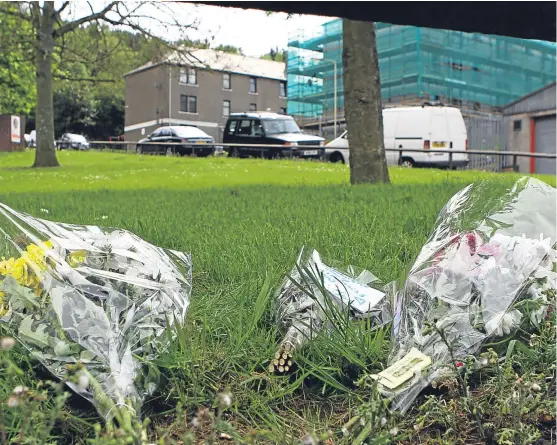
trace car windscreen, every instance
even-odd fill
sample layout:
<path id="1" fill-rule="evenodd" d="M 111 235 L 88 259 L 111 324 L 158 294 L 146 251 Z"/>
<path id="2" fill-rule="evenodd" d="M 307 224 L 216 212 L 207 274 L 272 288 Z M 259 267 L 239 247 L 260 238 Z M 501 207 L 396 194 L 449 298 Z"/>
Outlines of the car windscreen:
<path id="1" fill-rule="evenodd" d="M 206 138 L 211 137 L 208 135 L 203 131 L 195 127 L 179 127 L 174 129 L 175 133 L 178 137 L 187 138 L 198 138 L 202 137 Z"/>
<path id="2" fill-rule="evenodd" d="M 261 120 L 266 134 L 268 135 L 290 133 L 301 133 L 301 131 L 293 119 L 271 119 L 267 120 Z"/>
<path id="3" fill-rule="evenodd" d="M 86 142 L 86 138 L 84 136 L 73 134 L 67 134 L 66 136 L 69 141 L 76 142 Z"/>

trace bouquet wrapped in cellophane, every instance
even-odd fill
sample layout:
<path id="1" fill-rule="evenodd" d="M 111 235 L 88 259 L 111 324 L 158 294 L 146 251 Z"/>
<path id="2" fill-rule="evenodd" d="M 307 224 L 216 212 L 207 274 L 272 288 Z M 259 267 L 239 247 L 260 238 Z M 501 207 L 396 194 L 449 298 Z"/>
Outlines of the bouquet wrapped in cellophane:
<path id="1" fill-rule="evenodd" d="M 454 372 L 465 358 L 476 357 L 486 340 L 500 337 L 499 341 L 513 335 L 518 328 L 534 330 L 545 316 L 555 297 L 555 246 L 557 235 L 555 216 L 556 189 L 534 178 L 522 178 L 503 194 L 494 194 L 489 184 L 471 185 L 453 196 L 439 214 L 433 233 L 422 249 L 409 273 L 404 287 L 394 295 L 393 347 L 388 369 L 376 376 L 384 393 L 392 397 L 394 408 L 405 411 L 421 391 L 436 378 Z"/>
<path id="2" fill-rule="evenodd" d="M 306 250 L 302 249 L 296 263 L 289 276 L 286 277 L 277 293 L 277 319 L 284 336 L 269 368 L 271 372 L 288 372 L 292 366 L 292 354 L 294 350 L 313 338 L 322 330 L 332 324 L 336 313 L 347 313 L 352 319 L 370 318 L 373 326 L 378 327 L 386 324 L 391 320 L 385 293 L 373 287 L 379 281 L 372 273 L 366 270 L 348 266 L 345 271 L 340 271 L 325 264 L 316 250 Z"/>
<path id="3" fill-rule="evenodd" d="M 120 424 L 138 415 L 143 400 L 156 389 L 158 373 L 149 363 L 169 344 L 168 327 L 184 321 L 191 293 L 191 260 L 188 254 L 157 247 L 124 230 L 50 222 L 27 215 L 0 204 L 0 324 L 56 377 L 67 380 L 69 370 L 80 375 L 68 383 L 73 390 L 93 403 L 101 415 L 109 421 L 115 417 Z"/>

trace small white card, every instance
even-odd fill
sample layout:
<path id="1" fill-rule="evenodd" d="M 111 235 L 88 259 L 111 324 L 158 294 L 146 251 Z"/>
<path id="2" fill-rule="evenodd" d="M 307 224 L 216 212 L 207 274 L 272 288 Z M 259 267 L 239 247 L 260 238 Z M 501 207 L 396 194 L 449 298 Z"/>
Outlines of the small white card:
<path id="1" fill-rule="evenodd" d="M 313 251 L 313 259 L 319 272 L 323 273 L 324 285 L 325 289 L 329 292 L 336 298 L 340 299 L 343 304 L 348 305 L 360 312 L 365 313 L 371 310 L 385 297 L 385 293 L 360 283 L 355 279 L 347 275 L 341 273 L 323 263 L 317 251 Z"/>

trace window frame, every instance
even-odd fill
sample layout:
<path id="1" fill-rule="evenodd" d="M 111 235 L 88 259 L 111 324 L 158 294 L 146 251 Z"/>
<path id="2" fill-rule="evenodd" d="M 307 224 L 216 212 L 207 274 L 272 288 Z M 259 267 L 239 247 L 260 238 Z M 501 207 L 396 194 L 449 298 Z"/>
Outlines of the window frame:
<path id="1" fill-rule="evenodd" d="M 279 114 L 286 115 L 287 115 L 287 108 L 285 107 L 280 107 L 280 111 Z"/>
<path id="2" fill-rule="evenodd" d="M 516 119 L 518 120 L 513 120 L 513 131 L 516 132 L 520 132 L 522 129 L 522 120 L 520 119 Z"/>
<path id="3" fill-rule="evenodd" d="M 249 106 L 249 112 L 253 112 L 257 111 L 257 104 L 255 103 L 250 103 Z"/>
<path id="4" fill-rule="evenodd" d="M 223 100 L 222 107 L 222 116 L 225 117 L 229 117 L 231 113 L 231 100 Z M 225 114 L 225 104 L 228 104 L 228 114 Z"/>
<path id="5" fill-rule="evenodd" d="M 257 89 L 257 78 L 254 77 L 250 77 L 249 80 L 249 94 L 258 94 Z M 253 82 L 254 89 L 252 92 L 252 83 Z"/>
<path id="6" fill-rule="evenodd" d="M 223 73 L 223 90 L 227 91 L 231 91 L 232 89 L 232 77 L 231 73 Z M 228 87 L 225 86 L 225 79 L 228 79 Z"/>
<path id="7" fill-rule="evenodd" d="M 282 98 L 286 98 L 287 96 L 287 82 L 285 81 L 280 81 L 280 86 L 279 97 Z"/>
<path id="8" fill-rule="evenodd" d="M 180 68 L 179 77 L 179 84 L 184 85 L 194 86 L 198 86 L 197 77 L 197 71 L 195 68 L 189 67 L 182 67 Z M 193 72 L 193 78 L 195 83 L 190 82 L 190 77 Z"/>
<path id="9" fill-rule="evenodd" d="M 180 94 L 180 108 L 179 112 L 181 113 L 194 114 L 198 114 L 197 101 L 197 96 L 184 94 Z M 194 107 L 191 106 L 192 102 L 191 102 L 193 98 L 193 101 Z M 184 101 L 185 99 L 185 107 L 183 107 Z M 194 112 L 191 108 L 195 108 Z"/>

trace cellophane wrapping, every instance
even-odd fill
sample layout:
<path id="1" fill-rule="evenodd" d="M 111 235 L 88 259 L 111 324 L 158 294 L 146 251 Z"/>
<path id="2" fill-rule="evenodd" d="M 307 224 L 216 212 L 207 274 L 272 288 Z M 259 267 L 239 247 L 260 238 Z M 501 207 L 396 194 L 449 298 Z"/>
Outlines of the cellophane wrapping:
<path id="1" fill-rule="evenodd" d="M 370 271 L 349 265 L 343 272 L 325 264 L 316 250 L 302 249 L 295 265 L 288 276 L 286 276 L 277 294 L 277 318 L 284 335 L 282 345 L 290 349 L 295 349 L 314 337 L 322 330 L 329 327 L 331 317 L 326 314 L 331 310 L 346 312 L 354 319 L 368 317 L 373 319 L 371 324 L 378 327 L 387 324 L 391 319 L 385 293 L 373 286 L 379 287 L 379 281 Z"/>
<path id="2" fill-rule="evenodd" d="M 535 329 L 554 303 L 555 291 L 556 189 L 534 178 L 521 178 L 503 194 L 494 194 L 489 183 L 468 186 L 453 196 L 439 214 L 433 232 L 419 254 L 409 273 L 404 286 L 394 296 L 393 342 L 389 365 L 398 361 L 414 347 L 432 359 L 432 366 L 424 373 L 418 373 L 406 384 L 395 390 L 382 389 L 384 393 L 393 398 L 393 408 L 405 412 L 417 396 L 431 381 L 456 369 L 451 361 L 477 355 L 484 343 L 490 339 L 503 340 L 521 326 Z"/>
<path id="3" fill-rule="evenodd" d="M 56 377 L 66 380 L 72 389 L 93 403 L 104 418 L 111 419 L 117 410 L 126 409 L 130 415 L 138 415 L 142 402 L 157 388 L 158 372 L 149 363 L 168 347 L 172 337 L 171 326 L 184 321 L 190 298 L 192 265 L 190 254 L 158 248 L 125 230 L 59 223 L 35 218 L 0 203 L 0 323 L 37 359 Z M 68 379 L 68 369 L 75 369 L 78 363 L 80 378 Z"/>

